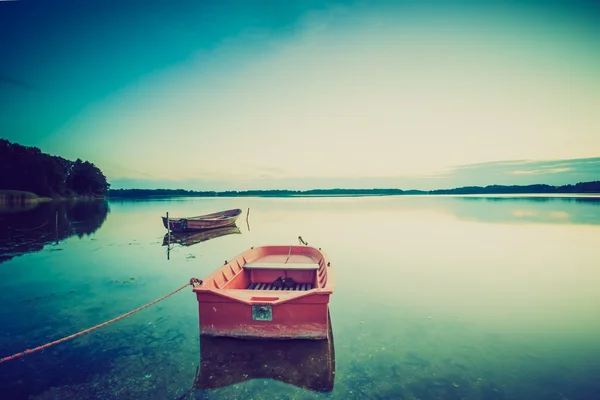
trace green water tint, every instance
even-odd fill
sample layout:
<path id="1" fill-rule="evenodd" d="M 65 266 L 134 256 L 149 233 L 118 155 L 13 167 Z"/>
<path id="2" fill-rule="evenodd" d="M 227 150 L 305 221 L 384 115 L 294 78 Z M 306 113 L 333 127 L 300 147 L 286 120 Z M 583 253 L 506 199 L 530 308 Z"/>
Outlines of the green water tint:
<path id="1" fill-rule="evenodd" d="M 303 358 L 301 353 L 286 359 L 285 348 L 267 349 L 252 356 L 252 350 L 217 342 L 202 369 L 203 338 L 198 337 L 197 298 L 187 290 L 117 323 L 74 340 L 0 366 L 0 390 L 10 398 L 61 399 L 187 398 L 268 399 L 362 398 L 367 399 L 593 399 L 600 391 L 600 316 L 599 269 L 600 208 L 596 199 L 485 199 L 404 197 L 398 198 L 282 199 L 198 199 L 140 202 L 111 202 L 103 219 L 88 212 L 97 227 L 81 235 L 64 235 L 57 243 L 40 241 L 40 247 L 0 263 L 0 345 L 2 356 L 43 344 L 120 315 L 167 293 L 194 277 L 203 278 L 227 260 L 251 246 L 276 243 L 295 244 L 300 234 L 309 244 L 324 248 L 335 268 L 336 286 L 330 305 L 334 342 L 332 388 L 322 391 L 257 374 L 294 372 L 284 363 Z M 159 216 L 166 214 L 196 215 L 234 207 L 251 208 L 249 223 L 238 221 L 240 233 L 224 235 L 188 245 L 163 246 L 165 231 Z M 220 363 L 233 371 L 212 379 L 249 378 L 212 389 L 198 383 Z M 296 376 L 318 376 L 324 362 L 299 364 Z M 261 355 L 282 362 L 257 368 Z"/>

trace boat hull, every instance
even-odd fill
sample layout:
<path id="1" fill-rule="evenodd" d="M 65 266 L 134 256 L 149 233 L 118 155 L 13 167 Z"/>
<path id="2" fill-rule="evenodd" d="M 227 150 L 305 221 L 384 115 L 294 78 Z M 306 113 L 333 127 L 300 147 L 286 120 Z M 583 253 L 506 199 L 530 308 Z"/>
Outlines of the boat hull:
<path id="1" fill-rule="evenodd" d="M 329 327 L 328 314 L 329 294 L 320 295 L 315 294 L 285 303 L 272 305 L 257 299 L 255 303 L 247 304 L 231 299 L 227 299 L 218 295 L 197 293 L 199 316 L 199 329 L 201 335 L 224 337 L 276 339 L 314 339 L 319 340 L 326 339 Z M 272 316 L 271 320 L 255 320 L 253 311 L 270 305 Z M 262 298 L 271 299 L 277 296 L 262 296 Z"/>
<path id="2" fill-rule="evenodd" d="M 167 229 L 173 232 L 181 232 L 198 231 L 219 228 L 228 227 L 234 225 L 242 211 L 239 209 L 233 209 L 211 214 L 193 217 L 183 218 L 172 218 L 162 217 L 163 226 Z"/>

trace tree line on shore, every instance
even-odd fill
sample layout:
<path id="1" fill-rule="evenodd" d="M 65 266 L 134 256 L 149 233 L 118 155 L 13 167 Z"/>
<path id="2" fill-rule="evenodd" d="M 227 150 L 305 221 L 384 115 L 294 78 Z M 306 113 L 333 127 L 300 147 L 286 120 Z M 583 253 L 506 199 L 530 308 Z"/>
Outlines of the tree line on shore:
<path id="1" fill-rule="evenodd" d="M 557 186 L 543 184 L 527 185 L 510 185 L 468 186 L 449 189 L 440 189 L 428 191 L 420 190 L 404 190 L 395 188 L 371 189 L 343 189 L 339 188 L 327 189 L 292 190 L 199 191 L 180 189 L 109 189 L 110 185 L 101 170 L 92 163 L 79 159 L 73 161 L 41 152 L 40 148 L 23 146 L 0 138 L 0 190 L 4 190 L 6 197 L 13 196 L 9 191 L 31 192 L 41 197 L 103 197 L 107 195 L 112 198 L 180 197 L 184 196 L 197 197 L 281 197 L 309 196 L 369 196 L 414 195 L 525 194 L 539 194 L 600 193 L 600 181 L 596 181 Z"/>
<path id="2" fill-rule="evenodd" d="M 64 158 L 43 153 L 39 148 L 19 145 L 0 138 L 0 190 L 16 190 L 30 192 L 43 197 L 102 197 L 106 195 L 110 186 L 101 170 L 92 163 L 79 159 L 71 161 Z"/>
<path id="3" fill-rule="evenodd" d="M 591 182 L 583 182 L 572 185 L 553 186 L 544 184 L 528 185 L 491 185 L 483 187 L 477 186 L 471 186 L 449 189 L 441 189 L 428 191 L 418 190 L 384 189 L 315 189 L 302 191 L 298 190 L 258 190 L 236 191 L 197 191 L 181 189 L 111 189 L 108 194 L 112 198 L 139 198 L 162 197 L 279 197 L 312 196 L 378 196 L 401 195 L 443 195 L 494 194 L 573 194 L 600 193 L 600 180 Z"/>

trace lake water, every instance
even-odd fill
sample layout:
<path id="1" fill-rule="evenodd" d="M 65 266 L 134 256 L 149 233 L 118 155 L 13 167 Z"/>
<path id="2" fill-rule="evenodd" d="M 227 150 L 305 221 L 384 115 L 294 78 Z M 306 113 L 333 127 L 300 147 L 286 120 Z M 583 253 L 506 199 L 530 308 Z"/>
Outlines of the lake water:
<path id="1" fill-rule="evenodd" d="M 113 318 L 160 297 L 185 284 L 192 277 L 203 278 L 232 257 L 252 246 L 268 244 L 298 244 L 298 236 L 327 253 L 335 270 L 336 289 L 329 301 L 334 348 L 305 346 L 305 358 L 294 343 L 288 348 L 251 347 L 237 351 L 232 343 L 199 342 L 197 301 L 190 287 L 127 318 L 70 341 L 0 364 L 0 398 L 5 399 L 400 399 L 596 399 L 600 397 L 600 198 L 402 196 L 396 197 L 181 199 L 44 204 L 29 210 L 3 210 L 0 214 L 0 358 L 44 344 Z M 230 208 L 245 210 L 237 225 L 240 231 L 188 246 L 177 243 L 166 246 L 160 215 L 185 216 L 202 214 Z M 290 373 L 290 361 L 298 374 L 333 381 L 333 390 L 323 391 L 264 377 L 278 368 Z M 214 390 L 200 387 L 194 382 L 223 379 L 223 373 L 244 378 Z M 224 357 L 200 366 L 202 347 Z"/>

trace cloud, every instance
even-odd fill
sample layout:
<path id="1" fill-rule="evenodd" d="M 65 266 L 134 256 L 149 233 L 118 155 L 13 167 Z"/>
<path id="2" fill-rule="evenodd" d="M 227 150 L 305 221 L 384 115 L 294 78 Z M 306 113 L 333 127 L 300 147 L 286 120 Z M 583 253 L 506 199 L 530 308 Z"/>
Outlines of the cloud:
<path id="1" fill-rule="evenodd" d="M 443 178 L 443 182 L 452 187 L 460 186 L 477 185 L 483 186 L 492 184 L 515 185 L 540 184 L 561 185 L 587 181 L 600 180 L 600 157 L 587 158 L 552 160 L 507 160 L 456 166 L 448 169 L 436 176 Z"/>
<path id="2" fill-rule="evenodd" d="M 516 171 L 512 171 L 509 173 L 516 175 L 532 175 L 540 172 L 540 170 L 514 170 Z"/>
<path id="3" fill-rule="evenodd" d="M 574 168 L 565 167 L 561 168 L 546 168 L 542 169 L 524 170 L 515 170 L 510 172 L 511 174 L 518 175 L 532 175 L 549 174 L 565 172 L 572 171 L 573 169 Z"/>

